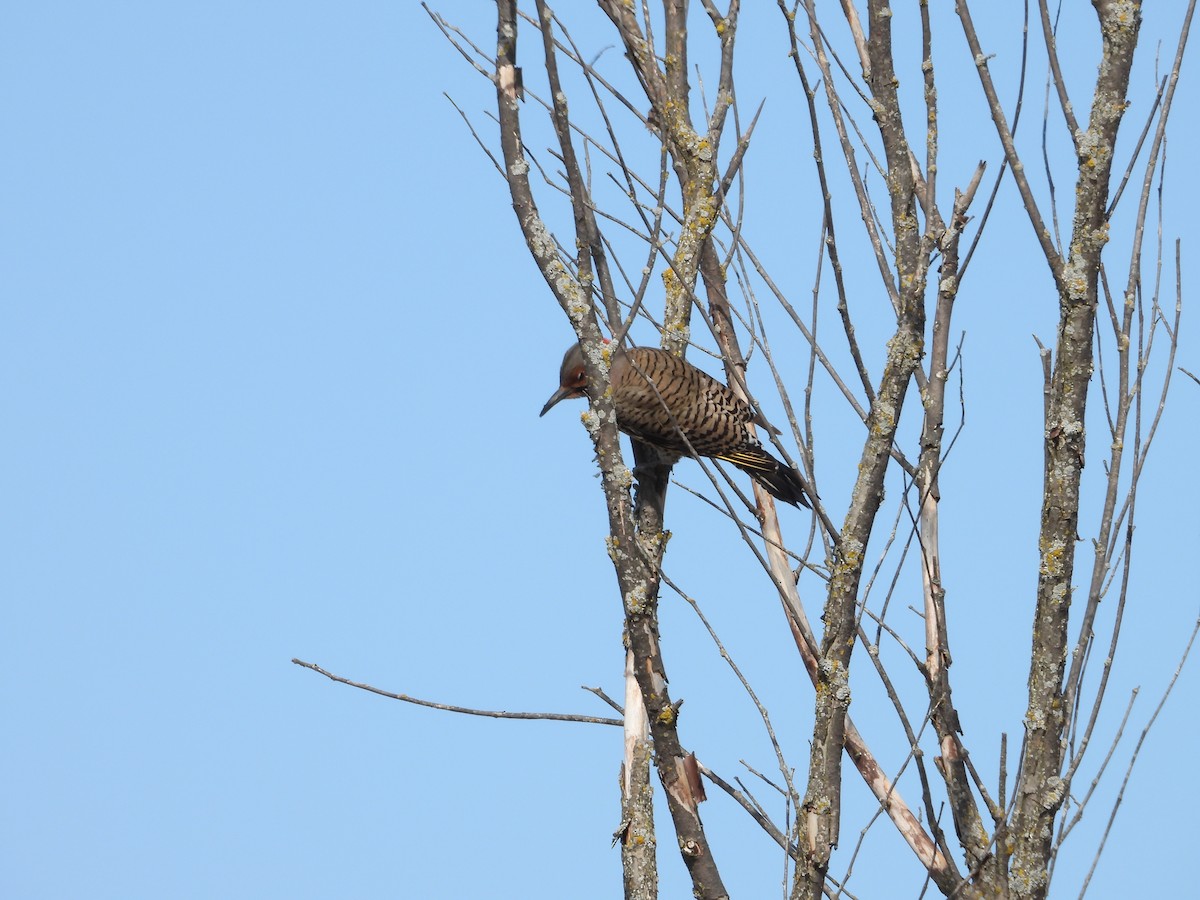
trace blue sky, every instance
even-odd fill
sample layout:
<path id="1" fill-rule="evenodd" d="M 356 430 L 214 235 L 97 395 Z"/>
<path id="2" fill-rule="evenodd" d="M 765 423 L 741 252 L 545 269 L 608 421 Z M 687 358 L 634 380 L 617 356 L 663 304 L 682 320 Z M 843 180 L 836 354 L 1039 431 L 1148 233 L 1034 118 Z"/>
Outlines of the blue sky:
<path id="1" fill-rule="evenodd" d="M 128 3 L 9 4 L 0 33 L 0 269 L 3 273 L 0 577 L 5 599 L 0 894 L 15 898 L 386 897 L 619 897 L 618 731 L 597 726 L 487 721 L 410 707 L 334 684 L 289 663 L 296 656 L 385 689 L 476 707 L 607 714 L 582 684 L 621 694 L 621 625 L 590 445 L 569 404 L 538 420 L 571 332 L 521 243 L 503 184 L 441 92 L 450 93 L 490 141 L 492 90 L 448 45 L 416 3 Z M 1040 368 L 1031 333 L 1053 342 L 1054 298 L 1027 224 L 1007 183 L 954 322 L 964 332 L 967 425 L 942 478 L 944 544 L 958 704 L 974 759 L 994 785 L 1000 732 L 1019 745 L 1036 546 L 1040 445 Z M 1132 745 L 1176 665 L 1200 599 L 1188 565 L 1198 543 L 1194 450 L 1200 387 L 1177 380 L 1140 496 L 1134 580 L 1096 754 L 1103 754 L 1131 689 L 1142 689 L 1114 764 L 1056 877 L 1068 894 L 1086 871 Z M 724 521 L 679 490 L 671 500 L 669 573 L 697 598 L 766 702 L 794 765 L 805 762 L 812 703 L 773 596 Z M 747 108 L 769 98 L 748 165 L 748 234 L 796 304 L 809 303 L 819 226 L 807 125 L 775 12 L 743 25 L 741 93 Z M 1200 740 L 1194 660 L 1144 747 L 1089 896 L 1182 895 L 1197 790 L 1177 752 Z M 728 778 L 743 760 L 778 777 L 760 722 L 691 611 L 663 597 L 664 650 L 686 745 Z M 783 861 L 754 824 L 714 789 L 702 813 L 735 896 L 774 896 Z M 1194 67 L 1186 63 L 1173 121 L 1163 239 L 1184 238 L 1185 279 L 1197 199 Z M 827 382 L 818 384 L 820 492 L 835 522 L 843 516 L 862 436 Z M 917 896 L 921 874 L 885 823 L 871 829 L 852 886 L 862 898 Z M 841 219 L 849 280 L 872 370 L 878 374 L 887 307 L 847 207 Z M 980 157 L 996 172 L 1000 154 L 985 119 L 947 120 L 941 184 L 963 183 Z M 860 655 L 853 716 L 891 771 L 905 758 L 894 718 Z M 979 101 L 961 35 L 946 31 L 944 109 Z M 1092 31 L 1086 22 L 1063 32 L 1079 108 L 1090 91 Z M 438 5 L 488 49 L 495 29 L 486 4 Z M 1003 52 L 993 66 L 1011 98 L 1012 24 L 984 19 L 979 28 Z M 1035 160 L 1045 71 L 1035 59 L 1026 100 L 1027 153 Z M 1136 111 L 1148 111 L 1154 42 L 1174 23 L 1148 19 Z M 865 791 L 847 774 L 846 850 L 871 812 Z M 688 892 L 661 815 L 663 897 Z M 614 42 L 595 16 L 573 36 L 593 54 Z M 1200 372 L 1184 285 L 1186 311 L 1178 362 Z M 1095 422 L 1087 477 L 1099 479 L 1105 438 Z M 778 352 L 801 350 L 772 307 Z M 809 519 L 785 508 L 784 529 L 802 543 Z M 1089 559 L 1096 509 L 1085 510 L 1080 559 Z M 522 60 L 536 89 L 535 42 L 525 35 Z M 677 477 L 698 489 L 708 481 L 687 461 Z M 917 581 L 907 580 L 894 603 L 919 603 Z M 920 622 L 893 612 L 915 648 Z M 813 583 L 804 596 L 815 621 L 821 597 Z M 548 162 L 541 128 L 529 140 Z"/>

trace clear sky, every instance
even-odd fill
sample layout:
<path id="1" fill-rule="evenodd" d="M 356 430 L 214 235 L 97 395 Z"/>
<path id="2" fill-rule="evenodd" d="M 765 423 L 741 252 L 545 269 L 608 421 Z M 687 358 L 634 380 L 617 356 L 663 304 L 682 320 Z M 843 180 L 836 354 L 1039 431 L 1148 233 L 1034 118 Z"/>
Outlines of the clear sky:
<path id="1" fill-rule="evenodd" d="M 6 5 L 0 36 L 0 322 L 0 553 L 4 604 L 0 832 L 0 896 L 15 898 L 401 897 L 608 898 L 619 896 L 618 729 L 576 724 L 500 722 L 415 708 L 335 684 L 289 663 L 294 656 L 389 690 L 467 706 L 607 714 L 583 684 L 621 696 L 621 622 L 591 448 L 570 404 L 538 420 L 571 332 L 521 243 L 503 183 L 441 92 L 452 94 L 493 147 L 492 93 L 413 2 L 46 2 Z M 955 332 L 964 331 L 967 425 L 942 479 L 944 536 L 958 707 L 977 764 L 994 786 L 1001 731 L 1018 748 L 1036 561 L 1041 396 L 1034 334 L 1053 344 L 1054 296 L 1010 184 L 1004 186 L 990 243 L 964 284 Z M 1200 387 L 1177 380 L 1141 494 L 1134 581 L 1095 758 L 1104 753 L 1131 689 L 1142 688 L 1113 765 L 1056 876 L 1074 897 L 1136 738 L 1171 675 L 1200 605 L 1190 562 L 1197 549 L 1196 427 Z M 670 574 L 695 596 L 764 698 L 794 766 L 805 766 L 812 701 L 774 597 L 723 519 L 679 490 L 670 500 Z M 795 303 L 809 303 L 819 227 L 807 124 L 774 8 L 744 25 L 742 103 L 768 99 L 748 165 L 751 236 Z M 1142 751 L 1089 897 L 1182 896 L 1192 888 L 1197 782 L 1190 772 L 1200 693 L 1194 659 Z M 779 777 L 758 717 L 687 606 L 663 597 L 664 652 L 687 746 L 729 779 L 746 763 Z M 776 847 L 715 788 L 702 810 L 728 884 L 738 897 L 778 896 L 783 864 Z M 1195 52 L 1176 100 L 1164 239 L 1184 238 L 1185 278 L 1196 246 Z M 835 522 L 843 517 L 862 438 L 835 394 L 819 382 L 821 492 Z M 871 829 L 851 887 L 863 898 L 916 897 L 922 876 L 888 824 Z M 853 714 L 891 772 L 905 759 L 893 716 L 861 654 Z M 889 312 L 872 267 L 847 236 L 849 280 L 876 376 Z M 984 120 L 948 122 L 943 186 L 964 183 L 979 157 L 998 167 L 996 139 Z M 960 34 L 949 29 L 937 52 L 963 75 L 942 83 L 944 107 L 980 98 Z M 1081 110 L 1089 93 L 1095 28 L 1084 20 L 1063 37 Z M 495 27 L 488 4 L 453 2 L 437 5 L 490 51 Z M 1155 42 L 1174 22 L 1149 21 L 1130 135 L 1148 111 Z M 664 898 L 689 894 L 664 811 L 660 829 Z M 1012 72 L 1014 27 L 979 14 L 999 72 Z M 1026 101 L 1029 157 L 1036 162 L 1045 71 L 1035 60 Z M 871 807 L 850 770 L 843 848 L 851 849 Z M 574 35 L 590 57 L 615 41 L 596 15 Z M 1179 363 L 1200 372 L 1187 294 Z M 1096 420 L 1087 477 L 1101 478 L 1105 434 Z M 1089 561 L 1096 509 L 1086 509 L 1079 558 Z M 784 528 L 800 544 L 808 517 L 785 508 Z M 894 623 L 920 648 L 917 617 L 893 611 Z M 893 600 L 898 611 L 920 599 L 911 577 Z M 536 89 L 535 42 L 525 35 L 523 64 Z M 699 489 L 708 481 L 687 461 L 677 477 Z M 804 595 L 814 621 L 822 598 L 813 582 Z M 781 821 L 782 803 L 745 779 Z M 771 391 L 767 372 L 750 370 L 761 396 Z M 853 236 L 857 213 L 847 208 L 840 227 Z M 800 345 L 777 324 L 780 348 Z M 600 65 L 621 70 L 613 49 Z"/>

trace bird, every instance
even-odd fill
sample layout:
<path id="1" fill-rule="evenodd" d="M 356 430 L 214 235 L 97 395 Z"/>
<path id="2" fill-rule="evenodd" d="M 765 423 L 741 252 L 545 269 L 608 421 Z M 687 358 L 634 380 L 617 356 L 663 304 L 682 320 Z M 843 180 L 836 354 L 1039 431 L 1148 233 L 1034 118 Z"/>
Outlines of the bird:
<path id="1" fill-rule="evenodd" d="M 800 474 L 765 450 L 749 426 L 756 424 L 778 434 L 751 406 L 725 385 L 678 356 L 658 348 L 634 347 L 613 353 L 610 369 L 612 396 L 619 430 L 673 457 L 694 455 L 728 461 L 747 473 L 777 499 L 795 506 L 810 506 Z M 582 347 L 576 342 L 565 352 L 560 369 L 560 385 L 541 410 L 541 417 L 562 400 L 587 396 L 588 387 Z"/>

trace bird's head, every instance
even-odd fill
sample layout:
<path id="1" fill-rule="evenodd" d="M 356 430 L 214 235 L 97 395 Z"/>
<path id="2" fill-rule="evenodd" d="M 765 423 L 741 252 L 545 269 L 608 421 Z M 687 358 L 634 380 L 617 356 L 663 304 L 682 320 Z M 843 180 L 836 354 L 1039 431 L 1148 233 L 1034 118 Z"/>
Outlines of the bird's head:
<path id="1" fill-rule="evenodd" d="M 539 415 L 543 416 L 555 405 L 562 400 L 582 397 L 586 395 L 587 379 L 585 369 L 583 351 L 579 344 L 573 343 L 564 356 L 560 369 L 559 388 L 548 400 Z"/>

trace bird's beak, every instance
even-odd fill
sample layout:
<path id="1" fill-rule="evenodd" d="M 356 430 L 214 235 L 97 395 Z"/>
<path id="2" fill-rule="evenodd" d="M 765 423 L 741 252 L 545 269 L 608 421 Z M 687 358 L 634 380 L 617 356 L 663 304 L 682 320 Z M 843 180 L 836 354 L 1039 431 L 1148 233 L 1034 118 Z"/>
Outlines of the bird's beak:
<path id="1" fill-rule="evenodd" d="M 569 387 L 563 386 L 550 397 L 539 414 L 539 417 L 543 416 L 554 406 L 562 400 L 578 394 L 576 390 Z"/>

